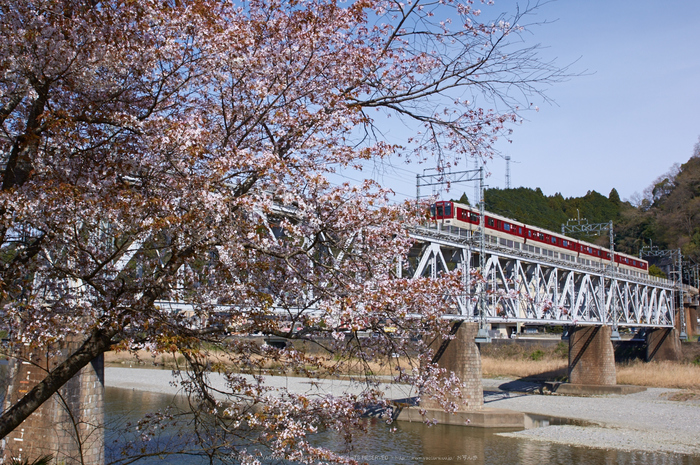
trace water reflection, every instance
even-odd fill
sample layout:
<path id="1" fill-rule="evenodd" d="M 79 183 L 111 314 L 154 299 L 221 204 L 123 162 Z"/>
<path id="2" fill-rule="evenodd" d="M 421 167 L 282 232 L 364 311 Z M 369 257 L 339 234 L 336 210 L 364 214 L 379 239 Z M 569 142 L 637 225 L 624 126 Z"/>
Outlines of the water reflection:
<path id="1" fill-rule="evenodd" d="M 576 447 L 531 440 L 498 436 L 494 430 L 439 425 L 427 428 L 424 424 L 399 422 L 389 425 L 378 419 L 368 419 L 367 432 L 358 434 L 351 445 L 346 445 L 343 439 L 330 432 L 319 433 L 313 440 L 315 445 L 322 445 L 351 458 L 374 465 L 401 464 L 428 464 L 451 463 L 507 465 L 580 464 L 681 465 L 700 465 L 700 457 L 664 453 L 630 452 Z M 106 418 L 114 424 L 122 424 L 126 421 L 134 421 L 147 412 L 165 408 L 169 404 L 175 403 L 181 408 L 187 407 L 185 403 L 173 396 L 112 388 L 106 390 Z M 186 464 L 209 463 L 201 457 L 186 456 L 177 458 L 172 456 L 146 457 L 136 463 L 144 465 L 161 464 Z M 108 458 L 118 458 L 119 438 L 112 434 L 108 450 Z M 177 444 L 178 437 L 164 438 Z"/>
<path id="2" fill-rule="evenodd" d="M 204 458 L 190 453 L 190 437 L 187 422 L 178 417 L 178 413 L 188 411 L 188 403 L 181 397 L 134 390 L 111 388 L 105 389 L 105 420 L 106 424 L 105 445 L 105 453 L 106 463 L 115 465 L 133 463 L 145 465 L 158 464 L 171 464 L 178 465 L 208 463 Z M 145 418 L 151 420 L 162 419 L 162 427 L 152 428 L 137 423 Z M 157 412 L 164 415 L 152 415 Z M 138 456 L 142 459 L 134 461 Z"/>

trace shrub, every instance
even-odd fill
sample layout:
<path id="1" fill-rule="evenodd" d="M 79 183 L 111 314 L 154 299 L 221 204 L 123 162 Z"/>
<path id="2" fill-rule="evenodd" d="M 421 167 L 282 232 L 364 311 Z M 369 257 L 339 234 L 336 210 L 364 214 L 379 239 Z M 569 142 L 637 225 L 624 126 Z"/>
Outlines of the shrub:
<path id="1" fill-rule="evenodd" d="M 557 345 L 557 346 L 554 352 L 556 355 L 562 358 L 568 358 L 568 354 L 569 348 L 568 343 L 564 342 L 565 341 L 560 341 Z"/>

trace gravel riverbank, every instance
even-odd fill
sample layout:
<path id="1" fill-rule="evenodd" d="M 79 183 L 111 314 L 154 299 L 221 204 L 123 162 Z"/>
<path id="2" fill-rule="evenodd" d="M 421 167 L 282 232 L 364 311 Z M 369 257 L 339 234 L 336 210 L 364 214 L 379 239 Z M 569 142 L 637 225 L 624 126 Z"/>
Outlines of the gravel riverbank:
<path id="1" fill-rule="evenodd" d="M 548 395 L 529 395 L 519 392 L 497 391 L 499 386 L 510 383 L 494 380 L 484 380 L 486 406 L 514 410 L 532 414 L 580 420 L 591 425 L 584 426 L 562 425 L 530 429 L 513 433 L 502 433 L 508 436 L 606 449 L 653 451 L 662 451 L 696 455 L 700 455 L 700 400 L 677 401 L 670 399 L 681 391 L 674 389 L 650 388 L 643 392 L 633 394 L 599 397 L 579 397 Z"/>
<path id="2" fill-rule="evenodd" d="M 679 390 L 650 388 L 643 392 L 633 394 L 601 397 L 577 397 L 535 394 L 537 385 L 507 380 L 484 379 L 485 407 L 514 410 L 536 415 L 581 420 L 587 426 L 554 425 L 501 434 L 526 439 L 608 449 L 673 452 L 700 456 L 700 400 L 670 400 Z M 179 388 L 171 384 L 172 378 L 170 370 L 106 367 L 105 372 L 105 382 L 107 386 L 173 394 L 178 394 Z M 273 387 L 283 387 L 295 392 L 355 392 L 361 388 L 355 382 L 340 380 L 323 380 L 317 384 L 303 378 L 270 376 L 265 380 Z M 413 395 L 403 386 L 391 386 L 387 394 L 393 398 L 404 398 Z M 223 384 L 223 380 L 214 378 L 214 382 Z"/>

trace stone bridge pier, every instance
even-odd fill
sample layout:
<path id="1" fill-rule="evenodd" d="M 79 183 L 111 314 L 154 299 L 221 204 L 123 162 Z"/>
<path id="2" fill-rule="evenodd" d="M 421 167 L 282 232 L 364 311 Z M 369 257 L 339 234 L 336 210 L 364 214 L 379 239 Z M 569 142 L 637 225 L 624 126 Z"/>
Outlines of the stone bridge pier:
<path id="1" fill-rule="evenodd" d="M 611 326 L 575 326 L 569 333 L 569 356 L 568 373 L 569 383 L 573 385 L 585 385 L 612 386 L 616 385 L 616 373 L 614 351 L 611 340 Z"/>
<path id="2" fill-rule="evenodd" d="M 682 354 L 681 343 L 678 332 L 675 328 L 654 328 L 646 331 L 646 361 L 679 360 L 682 358 Z"/>
<path id="3" fill-rule="evenodd" d="M 618 385 L 615 362 L 615 352 L 611 339 L 612 327 L 605 325 L 586 326 L 580 325 L 569 328 L 568 383 L 552 386 L 558 394 L 586 395 L 625 394 L 644 391 L 646 388 L 638 386 Z"/>
<path id="4" fill-rule="evenodd" d="M 104 465 L 104 364 L 101 355 L 84 368 L 17 428 L 4 439 L 4 445 L 2 453 L 3 463 L 9 463 L 13 458 L 23 463 L 30 463 L 40 457 L 50 454 L 53 458 L 53 463 L 61 465 L 77 464 Z M 51 351 L 54 356 L 48 357 L 47 350 L 40 351 L 27 349 L 21 358 L 12 361 L 10 373 L 11 380 L 8 387 L 5 399 L 5 411 L 45 377 L 47 370 L 56 366 L 75 348 L 77 344 L 70 343 Z"/>
<path id="5" fill-rule="evenodd" d="M 435 340 L 431 347 L 436 352 L 432 361 L 440 367 L 446 369 L 448 374 L 452 372 L 460 379 L 462 384 L 459 395 L 447 395 L 447 400 L 453 402 L 457 407 L 455 413 L 446 413 L 440 403 L 430 398 L 421 398 L 419 407 L 402 408 L 397 417 L 398 421 L 436 421 L 441 424 L 483 427 L 514 428 L 523 428 L 525 424 L 525 414 L 518 412 L 484 407 L 482 376 L 480 350 L 475 340 L 479 323 L 458 321 L 453 324 L 452 330 L 453 340 Z"/>

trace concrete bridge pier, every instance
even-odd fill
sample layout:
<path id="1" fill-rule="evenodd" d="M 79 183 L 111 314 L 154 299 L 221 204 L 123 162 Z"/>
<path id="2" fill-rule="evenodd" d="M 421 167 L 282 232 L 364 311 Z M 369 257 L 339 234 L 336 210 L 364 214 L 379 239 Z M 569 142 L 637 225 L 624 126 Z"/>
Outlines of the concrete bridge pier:
<path id="1" fill-rule="evenodd" d="M 448 400 L 458 405 L 454 414 L 446 413 L 437 401 L 429 398 L 421 399 L 419 407 L 402 408 L 396 418 L 400 421 L 436 421 L 441 424 L 483 427 L 516 428 L 525 428 L 525 417 L 523 413 L 500 409 L 484 408 L 484 402 L 480 351 L 475 339 L 479 326 L 477 322 L 454 322 L 452 329 L 453 339 L 435 341 L 432 347 L 435 351 L 434 363 L 459 377 L 462 383 L 459 395 L 448 396 Z"/>
<path id="2" fill-rule="evenodd" d="M 52 455 L 54 464 L 104 464 L 104 358 L 100 356 L 85 367 L 16 429 L 5 438 L 4 450 L 2 451 L 3 463 L 8 463 L 12 458 L 30 463 L 43 455 Z M 28 348 L 22 358 L 14 361 L 11 374 L 11 381 L 6 393 L 5 410 L 11 406 L 45 377 L 46 369 L 55 367 L 70 351 L 75 349 L 76 344 L 70 343 L 58 348 L 51 351 L 58 356 L 47 358 L 48 350 L 34 350 L 30 352 Z"/>

